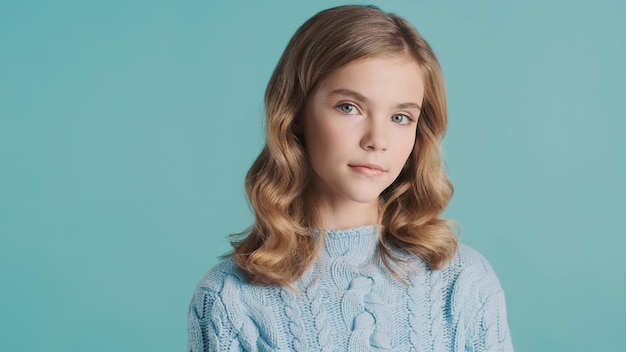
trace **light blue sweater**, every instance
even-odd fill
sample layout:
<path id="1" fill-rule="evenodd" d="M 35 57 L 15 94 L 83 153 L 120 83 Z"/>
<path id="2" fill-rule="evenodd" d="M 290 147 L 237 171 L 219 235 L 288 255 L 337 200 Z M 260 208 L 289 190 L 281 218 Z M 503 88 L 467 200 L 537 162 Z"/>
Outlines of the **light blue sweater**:
<path id="1" fill-rule="evenodd" d="M 398 265 L 399 272 L 408 284 L 398 281 L 378 262 L 375 255 L 378 238 L 378 228 L 372 225 L 345 230 L 327 232 L 324 245 L 320 250 L 319 259 L 296 283 L 300 294 L 281 287 L 252 285 L 245 280 L 231 259 L 225 260 L 209 271 L 198 284 L 190 306 L 188 325 L 188 349 L 193 352 L 216 351 L 484 351 L 513 351 L 507 322 L 504 295 L 496 275 L 486 260 L 472 249 L 462 245 L 450 264 L 441 270 L 432 270 L 421 260 L 414 258 L 404 265 Z"/>

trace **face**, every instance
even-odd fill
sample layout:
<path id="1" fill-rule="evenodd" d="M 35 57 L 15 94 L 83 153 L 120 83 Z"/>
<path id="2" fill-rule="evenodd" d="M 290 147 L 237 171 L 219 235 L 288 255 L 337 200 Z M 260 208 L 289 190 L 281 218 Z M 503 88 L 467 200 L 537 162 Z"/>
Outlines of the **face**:
<path id="1" fill-rule="evenodd" d="M 314 175 L 315 190 L 326 204 L 336 207 L 367 203 L 377 204 L 380 195 L 398 176 L 414 147 L 417 124 L 424 93 L 422 74 L 416 61 L 406 56 L 371 58 L 350 63 L 331 74 L 316 87 L 306 105 L 303 116 L 302 125 L 306 148 Z"/>

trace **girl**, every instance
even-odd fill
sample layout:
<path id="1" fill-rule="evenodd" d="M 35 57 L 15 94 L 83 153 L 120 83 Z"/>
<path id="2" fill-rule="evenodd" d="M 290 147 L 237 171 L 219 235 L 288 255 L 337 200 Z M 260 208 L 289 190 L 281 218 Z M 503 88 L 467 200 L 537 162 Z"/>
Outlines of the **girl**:
<path id="1" fill-rule="evenodd" d="M 245 237 L 233 241 L 234 252 L 206 274 L 197 287 L 189 311 L 189 351 L 209 351 L 512 351 L 503 292 L 494 271 L 480 254 L 458 243 L 446 220 L 439 217 L 452 196 L 452 186 L 444 172 L 440 145 L 448 123 L 444 87 L 440 66 L 430 46 L 406 20 L 370 6 L 343 6 L 320 12 L 303 24 L 289 42 L 268 84 L 265 97 L 267 134 L 265 146 L 246 176 L 246 190 L 257 219 Z"/>

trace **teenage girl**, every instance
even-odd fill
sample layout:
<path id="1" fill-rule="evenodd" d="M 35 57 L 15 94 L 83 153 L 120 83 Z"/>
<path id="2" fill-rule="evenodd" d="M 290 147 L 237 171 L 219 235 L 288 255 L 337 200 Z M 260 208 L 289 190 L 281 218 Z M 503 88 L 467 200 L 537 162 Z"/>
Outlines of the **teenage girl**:
<path id="1" fill-rule="evenodd" d="M 440 218 L 454 191 L 444 171 L 441 148 L 447 122 L 444 84 L 440 66 L 430 46 L 405 19 L 370 6 L 343 6 L 319 12 L 300 27 L 289 42 L 267 86 L 265 98 L 266 116 L 266 144 L 246 176 L 246 191 L 257 218 L 245 236 L 233 241 L 233 253 L 201 278 L 189 309 L 189 351 L 512 351 L 503 291 L 490 265 L 478 252 L 459 244 L 447 220 Z"/>

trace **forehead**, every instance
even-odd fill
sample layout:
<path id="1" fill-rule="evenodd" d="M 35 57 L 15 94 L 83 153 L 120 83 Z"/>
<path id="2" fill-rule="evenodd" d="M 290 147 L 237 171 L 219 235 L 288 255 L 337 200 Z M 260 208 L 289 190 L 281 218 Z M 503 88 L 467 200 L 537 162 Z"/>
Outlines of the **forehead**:
<path id="1" fill-rule="evenodd" d="M 400 55 L 399 56 L 377 57 L 354 61 L 334 71 L 322 80 L 314 92 L 314 95 L 328 95 L 332 92 L 347 90 L 355 91 L 369 99 L 393 102 L 400 101 L 422 101 L 424 93 L 424 85 L 422 71 L 417 61 L 410 56 Z"/>

